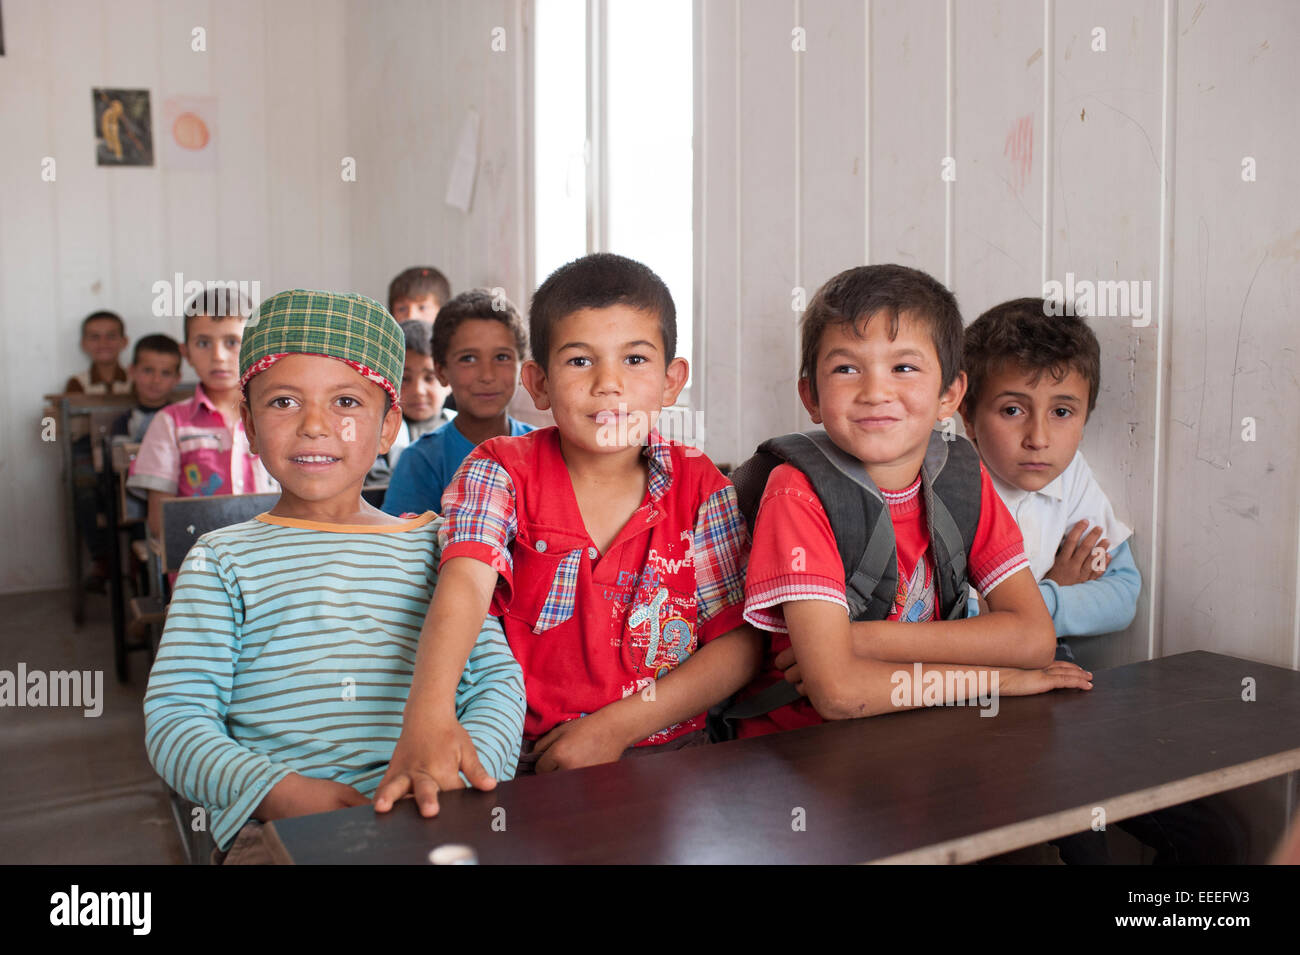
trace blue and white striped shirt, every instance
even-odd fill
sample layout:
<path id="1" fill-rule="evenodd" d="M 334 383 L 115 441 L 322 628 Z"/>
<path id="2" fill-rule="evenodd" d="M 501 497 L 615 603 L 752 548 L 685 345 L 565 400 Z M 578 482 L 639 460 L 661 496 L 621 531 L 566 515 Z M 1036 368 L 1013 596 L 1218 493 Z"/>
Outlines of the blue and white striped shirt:
<path id="1" fill-rule="evenodd" d="M 177 583 L 145 698 L 146 744 L 151 764 L 174 789 L 209 810 L 211 835 L 224 850 L 275 784 L 292 772 L 344 783 L 371 797 L 386 769 L 399 736 L 421 629 L 436 582 L 439 518 L 430 512 L 402 524 L 368 526 L 325 524 L 264 515 L 202 536 L 187 555 Z M 498 780 L 512 779 L 520 746 L 525 706 L 522 673 L 506 643 L 497 619 L 488 617 L 468 661 L 456 695 L 457 716 L 473 740 L 484 768 Z"/>

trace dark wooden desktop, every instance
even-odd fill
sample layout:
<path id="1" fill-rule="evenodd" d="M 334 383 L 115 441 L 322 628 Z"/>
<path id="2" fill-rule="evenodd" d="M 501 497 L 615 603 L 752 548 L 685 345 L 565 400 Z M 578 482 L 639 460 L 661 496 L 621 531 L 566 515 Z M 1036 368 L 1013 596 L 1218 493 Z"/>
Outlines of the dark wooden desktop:
<path id="1" fill-rule="evenodd" d="M 1300 672 L 1198 651 L 1096 672 L 1092 692 L 1060 691 L 1034 697 L 1002 698 L 997 717 L 981 717 L 977 707 L 950 707 L 904 712 L 503 783 L 492 793 L 457 791 L 442 795 L 440 816 L 422 820 L 409 799 L 382 817 L 367 806 L 270 823 L 287 863 L 425 864 L 431 849 L 446 844 L 470 845 L 481 864 L 588 863 L 966 863 L 1089 828 L 1099 806 L 1110 822 L 1300 769 Z M 1243 678 L 1253 678 L 1255 702 L 1243 702 Z"/>

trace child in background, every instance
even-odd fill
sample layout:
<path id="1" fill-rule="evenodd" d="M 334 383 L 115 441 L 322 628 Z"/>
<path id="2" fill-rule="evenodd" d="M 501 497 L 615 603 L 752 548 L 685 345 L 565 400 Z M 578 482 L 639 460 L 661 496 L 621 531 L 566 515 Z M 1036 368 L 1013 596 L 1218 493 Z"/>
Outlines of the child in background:
<path id="1" fill-rule="evenodd" d="M 416 319 L 432 324 L 441 306 L 451 298 L 450 284 L 446 277 L 436 268 L 426 266 L 408 268 L 395 277 L 390 283 L 388 291 L 389 309 L 394 318 L 399 322 Z"/>
<path id="2" fill-rule="evenodd" d="M 401 456 L 393 472 L 383 507 L 389 514 L 420 513 L 426 510 L 442 511 L 442 495 L 462 461 L 478 445 L 492 437 L 522 435 L 535 429 L 508 416 L 507 407 L 516 389 L 520 365 L 527 348 L 526 332 L 516 307 L 507 299 L 496 300 L 488 289 L 477 289 L 457 295 L 441 308 L 432 330 L 432 365 L 440 382 L 450 388 L 458 409 L 456 417 L 411 445 Z M 408 365 L 411 360 L 408 339 Z"/>
<path id="3" fill-rule="evenodd" d="M 449 279 L 437 269 L 429 266 L 407 268 L 390 282 L 388 291 L 389 309 L 397 321 L 418 320 L 432 325 L 442 305 L 449 301 L 451 294 Z M 455 410 L 454 401 L 449 398 L 450 392 L 439 383 L 438 388 L 438 404 L 448 410 Z"/>
<path id="4" fill-rule="evenodd" d="M 1120 520 L 1078 449 L 1086 422 L 1096 406 L 1100 375 L 1100 349 L 1096 336 L 1080 317 L 1048 315 L 1043 298 L 1024 298 L 1003 303 L 985 312 L 965 330 L 964 360 L 970 386 L 960 408 L 967 434 L 980 453 L 998 494 L 1020 526 L 1030 567 L 1054 623 L 1058 659 L 1075 660 L 1067 639 L 1124 631 L 1135 615 L 1141 580 L 1127 542 L 1133 532 Z"/>
<path id="5" fill-rule="evenodd" d="M 990 671 L 986 681 L 1001 695 L 1030 695 L 1061 687 L 1090 688 L 1089 675 L 1070 663 L 1054 663 L 1052 626 L 1024 556 L 1020 533 L 966 439 L 947 441 L 934 425 L 956 413 L 966 386 L 961 367 L 962 322 L 955 299 L 943 285 L 921 271 L 894 264 L 849 269 L 828 281 L 815 295 L 802 321 L 798 392 L 812 419 L 826 430 L 767 441 L 759 451 L 782 459 L 763 483 L 746 583 L 745 620 L 773 634 L 765 671 L 727 714 L 744 737 L 909 708 L 914 702 L 893 694 L 900 663 L 921 662 L 949 693 L 959 692 L 944 671 Z M 988 598 L 992 613 L 969 621 L 966 617 L 967 579 Z M 863 581 L 862 573 L 880 541 L 892 545 L 879 554 L 880 577 Z M 736 473 L 742 501 L 759 493 L 742 478 L 743 468 Z M 845 564 L 858 568 L 850 580 Z"/>
<path id="6" fill-rule="evenodd" d="M 424 321 L 412 319 L 399 323 L 405 339 L 405 358 L 402 377 L 402 425 L 388 452 L 378 457 L 367 476 L 367 485 L 380 485 L 389 483 L 398 460 L 412 443 L 450 421 L 452 415 L 443 409 L 442 404 L 446 391 L 438 380 L 432 356 L 432 327 Z M 424 509 L 439 510 L 436 506 L 413 511 L 420 514 Z"/>
<path id="7" fill-rule="evenodd" d="M 110 431 L 115 443 L 141 443 L 156 413 L 167 404 L 167 398 L 180 381 L 182 360 L 180 348 L 175 340 L 163 334 L 151 334 L 140 339 L 134 348 L 132 366 L 128 369 L 137 405 L 114 420 Z M 143 520 L 147 515 L 147 493 L 129 492 L 125 495 L 125 518 L 134 521 Z M 140 524 L 131 527 L 132 539 L 144 539 L 144 529 Z"/>
<path id="8" fill-rule="evenodd" d="M 238 410 L 241 398 L 238 379 L 239 350 L 249 306 L 236 292 L 216 284 L 197 294 L 185 305 L 183 355 L 201 379 L 192 399 L 167 406 L 155 416 L 146 433 L 127 482 L 128 488 L 142 490 L 148 494 L 148 528 L 155 538 L 162 537 L 161 502 L 166 496 L 197 496 L 270 492 L 277 488 L 249 446 Z"/>
<path id="9" fill-rule="evenodd" d="M 130 394 L 131 383 L 126 372 L 119 364 L 119 356 L 128 344 L 123 321 L 119 315 L 110 311 L 99 311 L 89 314 L 82 322 L 81 349 L 91 360 L 89 371 L 69 377 L 63 389 L 65 393 L 110 394 Z"/>
<path id="10" fill-rule="evenodd" d="M 675 309 L 666 285 L 647 266 L 602 252 L 562 266 L 539 287 L 532 302 L 529 331 L 533 358 L 523 366 L 523 380 L 539 409 L 552 408 L 557 425 L 520 436 L 488 439 L 467 457 L 443 497 L 442 574 L 421 635 L 421 653 L 394 759 L 375 796 L 375 810 L 385 812 L 404 794 L 413 793 L 423 815 L 436 814 L 438 790 L 461 787 L 460 771 L 479 789 L 492 785 L 465 730 L 451 715 L 452 674 L 464 661 L 483 612 L 499 613 L 512 650 L 524 670 L 527 705 L 520 773 L 572 768 L 704 743 L 705 710 L 749 681 L 761 655 L 761 637 L 741 620 L 747 534 L 733 488 L 702 453 L 661 437 L 654 427 L 662 408 L 671 405 L 687 380 L 687 362 L 675 355 Z"/>
<path id="11" fill-rule="evenodd" d="M 240 352 L 241 417 L 251 445 L 283 488 L 276 506 L 253 520 L 202 535 L 184 561 L 145 698 L 146 742 L 151 762 L 170 786 L 207 809 L 214 838 L 226 864 L 272 862 L 262 825 L 265 821 L 364 804 L 387 767 L 400 727 L 424 611 L 436 584 L 438 518 L 428 512 L 413 520 L 397 520 L 371 507 L 360 496 L 366 470 L 400 427 L 397 390 L 404 350 L 399 327 L 377 302 L 361 296 L 297 290 L 276 294 L 262 304 Z M 517 756 L 524 711 L 522 677 L 495 620 L 479 621 L 466 667 L 451 675 L 455 713 L 494 776 L 509 779 Z"/>
<path id="12" fill-rule="evenodd" d="M 157 411 L 166 405 L 168 397 L 179 382 L 181 375 L 181 352 L 176 340 L 161 334 L 151 334 L 140 339 L 134 347 L 132 365 L 128 370 L 137 404 L 114 421 L 110 433 L 115 437 L 123 437 L 132 442 L 140 442 Z"/>

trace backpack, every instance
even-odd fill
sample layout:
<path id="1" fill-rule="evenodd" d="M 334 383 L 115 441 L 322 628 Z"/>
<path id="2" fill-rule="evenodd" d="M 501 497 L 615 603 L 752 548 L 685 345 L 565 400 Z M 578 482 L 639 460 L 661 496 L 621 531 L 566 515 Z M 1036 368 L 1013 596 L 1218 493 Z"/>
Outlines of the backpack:
<path id="1" fill-rule="evenodd" d="M 844 567 L 846 596 L 851 621 L 885 620 L 893 608 L 898 581 L 898 565 L 893 525 L 885 500 L 861 462 L 836 446 L 823 429 L 774 437 L 760 445 L 755 454 L 732 473 L 739 505 L 752 534 L 758 507 L 772 469 L 782 462 L 793 464 L 809 479 L 828 517 Z M 972 444 L 964 437 L 932 431 L 920 473 L 934 566 L 938 609 L 944 620 L 965 618 L 969 553 L 979 521 L 981 489 L 979 457 Z M 734 722 L 764 714 L 801 698 L 794 685 L 782 680 L 753 696 L 711 713 L 726 723 L 725 729 L 713 721 L 715 735 L 734 739 Z"/>

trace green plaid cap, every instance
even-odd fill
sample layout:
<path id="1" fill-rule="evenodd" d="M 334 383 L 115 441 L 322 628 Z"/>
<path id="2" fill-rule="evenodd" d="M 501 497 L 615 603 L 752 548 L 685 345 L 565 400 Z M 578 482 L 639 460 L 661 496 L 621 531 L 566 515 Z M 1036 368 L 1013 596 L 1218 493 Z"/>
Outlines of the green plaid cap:
<path id="1" fill-rule="evenodd" d="M 384 387 L 397 404 L 405 356 L 405 340 L 398 323 L 380 303 L 359 294 L 296 289 L 278 293 L 263 301 L 246 323 L 240 351 L 240 386 L 245 386 L 250 379 L 286 354 L 316 354 L 343 360 L 365 377 Z"/>

